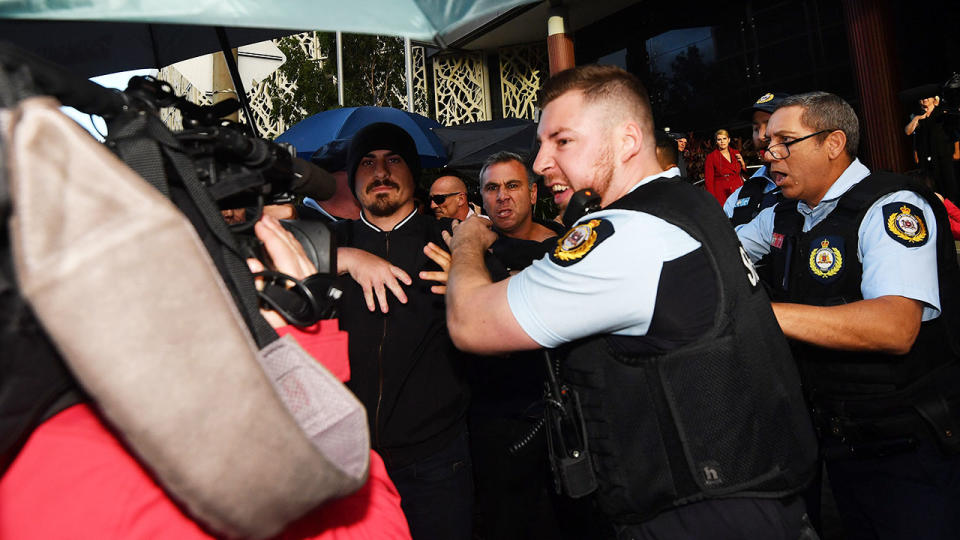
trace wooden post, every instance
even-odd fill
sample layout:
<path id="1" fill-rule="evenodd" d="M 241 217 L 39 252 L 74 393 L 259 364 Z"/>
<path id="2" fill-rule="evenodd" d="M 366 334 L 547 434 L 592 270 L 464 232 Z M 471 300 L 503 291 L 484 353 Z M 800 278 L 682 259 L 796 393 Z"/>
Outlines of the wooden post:
<path id="1" fill-rule="evenodd" d="M 897 84 L 899 80 L 896 67 L 895 40 L 889 7 L 886 0 L 843 0 L 843 6 L 847 38 L 861 103 L 860 126 L 861 137 L 860 152 L 868 161 L 867 165 L 873 170 L 886 169 L 901 172 L 908 167 L 904 149 L 906 140 L 903 129 L 905 121 L 900 115 L 897 98 Z"/>
<path id="2" fill-rule="evenodd" d="M 551 11 L 548 21 L 548 37 L 547 39 L 550 75 L 554 75 L 559 72 L 575 66 L 575 61 L 573 41 L 566 32 L 565 16 L 559 11 Z"/>

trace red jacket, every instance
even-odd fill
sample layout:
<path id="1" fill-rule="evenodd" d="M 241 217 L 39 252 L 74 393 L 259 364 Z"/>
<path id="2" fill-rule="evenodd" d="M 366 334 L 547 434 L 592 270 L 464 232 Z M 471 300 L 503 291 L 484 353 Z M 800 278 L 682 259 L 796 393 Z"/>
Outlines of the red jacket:
<path id="1" fill-rule="evenodd" d="M 728 197 L 744 183 L 740 175 L 742 168 L 737 156 L 740 152 L 729 147 L 730 161 L 725 158 L 719 150 L 713 150 L 705 159 L 705 188 L 723 205 Z"/>
<path id="2" fill-rule="evenodd" d="M 952 235 L 955 240 L 960 240 L 960 209 L 953 202 L 948 199 L 944 199 L 943 202 L 947 211 Z"/>
<path id="3" fill-rule="evenodd" d="M 185 514 L 123 445 L 90 404 L 79 404 L 61 411 L 36 429 L 0 481 L 0 538 L 70 538 L 74 539 L 139 538 L 189 540 L 214 538 Z M 277 538 L 283 540 L 305 539 L 348 540 L 410 539 L 410 532 L 400 506 L 400 498 L 379 456 L 371 451 L 369 480 L 360 490 L 344 498 L 327 502 L 290 525 Z M 349 378 L 346 336 L 333 328 L 314 331 L 285 327 L 277 330 L 279 334 L 293 334 L 302 347 L 341 379 Z"/>

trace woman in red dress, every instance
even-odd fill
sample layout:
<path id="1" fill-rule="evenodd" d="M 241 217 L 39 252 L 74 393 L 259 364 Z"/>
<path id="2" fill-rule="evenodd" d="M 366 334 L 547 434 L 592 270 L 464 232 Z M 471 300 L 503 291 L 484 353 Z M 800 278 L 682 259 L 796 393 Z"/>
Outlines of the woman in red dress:
<path id="1" fill-rule="evenodd" d="M 738 151 L 729 147 L 730 138 L 726 130 L 720 129 L 715 134 L 716 149 L 707 156 L 705 162 L 705 187 L 718 201 L 722 206 L 731 194 L 743 184 L 741 173 L 745 166 L 742 156 Z"/>

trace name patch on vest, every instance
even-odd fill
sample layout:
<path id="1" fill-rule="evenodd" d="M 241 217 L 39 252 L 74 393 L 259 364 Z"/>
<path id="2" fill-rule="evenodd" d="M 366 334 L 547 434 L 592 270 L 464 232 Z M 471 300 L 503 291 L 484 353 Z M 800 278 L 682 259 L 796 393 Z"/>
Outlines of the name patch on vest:
<path id="1" fill-rule="evenodd" d="M 575 226 L 557 241 L 557 245 L 550 255 L 552 261 L 561 266 L 568 266 L 573 264 L 584 257 L 607 238 L 614 234 L 614 228 L 608 220 L 602 219 L 593 219 Z"/>
<path id="2" fill-rule="evenodd" d="M 900 202 L 883 205 L 882 211 L 886 219 L 886 233 L 896 241 L 908 247 L 918 247 L 924 245 L 929 237 L 922 210 L 912 204 Z"/>
<path id="3" fill-rule="evenodd" d="M 735 207 L 738 208 L 743 207 L 748 205 L 750 201 L 750 197 L 746 197 L 744 198 L 739 198 L 735 204 Z"/>
<path id="4" fill-rule="evenodd" d="M 811 250 L 809 260 L 809 266 L 813 275 L 825 283 L 835 280 L 842 269 L 843 265 L 844 249 L 844 242 L 842 237 L 834 236 L 826 236 L 814 240 L 811 244 Z"/>
<path id="5" fill-rule="evenodd" d="M 783 234 L 779 233 L 773 233 L 771 243 L 770 245 L 775 248 L 782 249 L 785 238 Z"/>

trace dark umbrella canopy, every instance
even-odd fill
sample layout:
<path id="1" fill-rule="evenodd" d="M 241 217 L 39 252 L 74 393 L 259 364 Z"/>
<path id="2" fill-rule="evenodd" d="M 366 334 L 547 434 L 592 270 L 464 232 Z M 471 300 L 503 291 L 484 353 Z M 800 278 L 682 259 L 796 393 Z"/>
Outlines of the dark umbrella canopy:
<path id="1" fill-rule="evenodd" d="M 536 137 L 537 124 L 529 120 L 517 119 L 503 119 L 490 121 L 474 122 L 452 127 L 436 128 L 434 132 L 446 146 L 449 157 L 448 166 L 467 171 L 477 172 L 486 158 L 499 151 L 509 151 L 519 154 L 529 162 L 533 159 L 537 148 Z"/>
<path id="2" fill-rule="evenodd" d="M 122 71 L 137 69 L 161 68 L 189 58 L 220 51 L 221 47 L 213 26 L 111 22 L 12 20 L 0 18 L 0 38 L 46 59 L 56 63 L 85 78 Z M 249 28 L 227 28 L 226 33 L 230 46 L 235 47 L 293 34 L 299 31 Z"/>
<path id="3" fill-rule="evenodd" d="M 387 107 L 364 106 L 333 109 L 316 114 L 305 119 L 293 126 L 276 138 L 277 142 L 289 143 L 296 147 L 299 156 L 308 160 L 317 149 L 331 141 L 349 139 L 358 131 L 367 125 L 378 122 L 388 122 L 400 126 L 410 134 L 417 146 L 418 153 L 423 167 L 440 167 L 447 163 L 447 155 L 443 144 L 433 131 L 442 127 L 433 120 L 418 114 Z"/>

